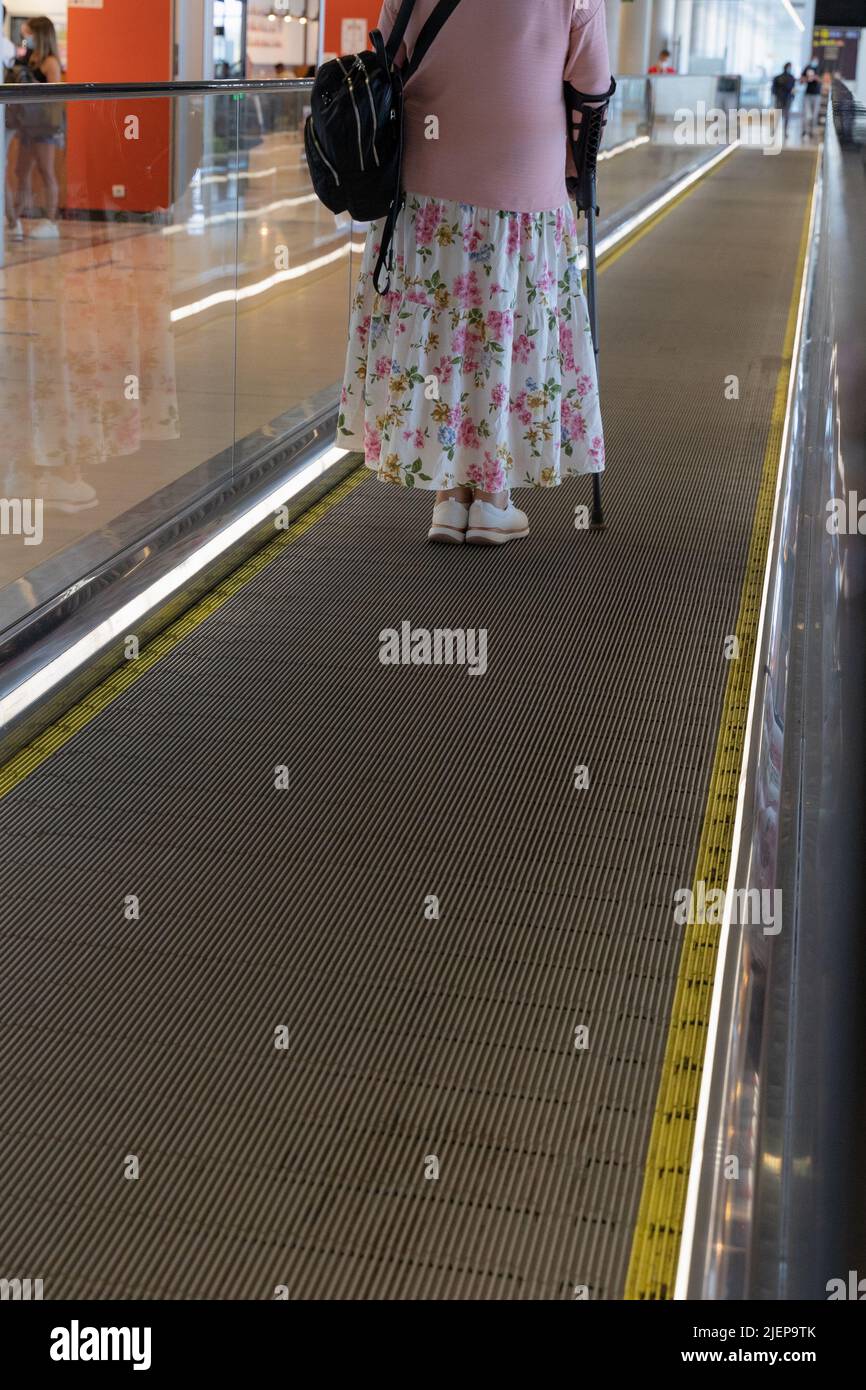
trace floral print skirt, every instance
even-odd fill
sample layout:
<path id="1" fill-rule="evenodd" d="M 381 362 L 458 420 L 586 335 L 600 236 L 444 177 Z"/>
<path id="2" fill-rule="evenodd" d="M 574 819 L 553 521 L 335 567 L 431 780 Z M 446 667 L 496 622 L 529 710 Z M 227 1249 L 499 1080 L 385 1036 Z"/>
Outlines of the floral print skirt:
<path id="1" fill-rule="evenodd" d="M 575 218 L 571 206 L 533 214 L 492 210 L 409 193 L 397 222 L 390 292 L 380 297 L 371 283 L 380 244 L 381 222 L 370 228 L 353 305 L 337 443 L 364 452 L 366 463 L 380 479 L 415 488 L 442 489 L 463 485 L 494 492 L 513 487 L 554 486 L 571 474 L 602 471 L 605 463 L 595 363 L 579 268 Z"/>

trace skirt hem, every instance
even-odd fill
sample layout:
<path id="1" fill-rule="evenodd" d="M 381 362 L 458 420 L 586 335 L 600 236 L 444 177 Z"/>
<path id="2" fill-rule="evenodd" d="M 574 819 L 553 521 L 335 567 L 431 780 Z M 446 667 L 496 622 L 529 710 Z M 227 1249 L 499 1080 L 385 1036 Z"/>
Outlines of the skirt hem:
<path id="1" fill-rule="evenodd" d="M 578 265 L 577 231 L 571 207 L 534 215 L 518 215 L 409 194 L 395 233 L 393 287 L 385 296 L 376 294 L 371 280 L 381 229 L 375 226 L 368 237 L 353 307 L 336 443 L 363 452 L 366 464 L 382 480 L 432 492 L 464 485 L 489 492 L 555 486 L 565 478 L 603 472 L 604 448 L 595 359 Z"/>
<path id="2" fill-rule="evenodd" d="M 513 491 L 520 489 L 527 491 L 554 488 L 574 478 L 601 475 L 605 470 L 605 464 L 572 468 L 561 468 L 557 474 L 548 480 L 537 479 L 529 484 L 515 479 L 507 482 L 504 490 Z M 425 491 L 434 492 L 447 489 L 442 483 L 435 481 L 415 481 L 408 483 L 405 475 L 395 476 L 383 472 L 378 461 L 363 457 L 364 467 L 376 475 L 378 481 L 412 491 Z M 362 437 L 353 433 L 336 441 L 337 446 L 351 452 L 364 453 Z M 477 483 L 455 477 L 453 482 L 448 483 L 446 487 L 457 487 L 480 488 Z"/>

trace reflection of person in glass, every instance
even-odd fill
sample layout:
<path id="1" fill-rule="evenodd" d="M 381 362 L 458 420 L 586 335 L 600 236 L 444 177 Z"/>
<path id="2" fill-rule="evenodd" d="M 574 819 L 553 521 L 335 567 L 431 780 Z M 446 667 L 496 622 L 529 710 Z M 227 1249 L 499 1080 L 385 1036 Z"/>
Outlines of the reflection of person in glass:
<path id="1" fill-rule="evenodd" d="M 5 297 L 0 297 L 0 340 L 4 345 L 4 370 L 0 375 L 0 417 L 4 422 L 0 488 L 5 460 L 14 468 L 14 490 L 6 494 L 43 498 L 46 514 L 59 512 L 71 517 L 96 507 L 101 464 L 107 505 L 122 509 L 143 499 L 151 491 L 146 470 L 174 467 L 165 445 L 180 438 L 172 299 L 173 243 L 156 228 L 108 243 L 82 238 L 67 245 L 66 254 L 9 259 L 3 271 Z M 77 534 L 71 522 L 61 530 L 46 523 L 49 542 Z"/>
<path id="2" fill-rule="evenodd" d="M 7 121 L 17 135 L 16 183 L 9 183 L 7 216 L 12 237 L 17 240 L 25 236 L 20 214 L 29 204 L 33 167 L 38 169 L 44 190 L 44 216 L 30 227 L 28 235 L 35 238 L 57 238 L 58 184 L 55 169 L 56 151 L 64 142 L 62 104 L 52 102 L 13 106 L 7 110 Z M 58 83 L 62 81 L 62 71 L 54 23 L 48 17 L 32 17 L 21 27 L 27 60 L 14 70 L 16 82 L 35 82 Z"/>

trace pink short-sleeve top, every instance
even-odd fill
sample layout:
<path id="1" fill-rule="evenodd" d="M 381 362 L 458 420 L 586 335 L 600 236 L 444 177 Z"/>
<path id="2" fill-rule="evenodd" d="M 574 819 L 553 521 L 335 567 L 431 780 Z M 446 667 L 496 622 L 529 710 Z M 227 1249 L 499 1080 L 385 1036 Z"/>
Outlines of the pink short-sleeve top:
<path id="1" fill-rule="evenodd" d="M 566 115 L 562 82 L 569 81 L 577 90 L 594 95 L 605 93 L 611 80 L 603 0 L 461 0 L 405 90 L 405 146 L 403 184 L 408 191 L 500 210 L 535 212 L 563 206 L 566 201 Z M 438 0 L 417 0 L 398 61 L 412 55 L 414 42 Z M 400 7 L 400 0 L 384 0 L 379 26 L 387 40 Z"/>

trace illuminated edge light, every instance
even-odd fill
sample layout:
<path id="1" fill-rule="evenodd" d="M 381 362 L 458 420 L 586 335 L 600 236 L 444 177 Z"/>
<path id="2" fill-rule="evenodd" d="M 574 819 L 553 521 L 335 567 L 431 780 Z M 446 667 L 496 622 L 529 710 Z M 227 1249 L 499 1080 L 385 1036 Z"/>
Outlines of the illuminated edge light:
<path id="1" fill-rule="evenodd" d="M 269 204 L 254 208 L 241 210 L 230 210 L 210 216 L 202 215 L 198 217 L 194 214 L 182 222 L 176 223 L 161 229 L 162 236 L 176 235 L 185 232 L 197 232 L 200 228 L 266 216 L 270 213 L 281 210 L 296 207 L 318 201 L 316 193 L 308 193 L 285 199 L 281 199 Z"/>
<path id="2" fill-rule="evenodd" d="M 255 179 L 274 176 L 281 172 L 276 165 L 269 168 L 250 171 L 234 170 L 230 173 L 224 174 L 207 174 L 200 177 L 199 182 L 202 186 L 220 183 L 227 183 L 232 179 Z"/>
<path id="3" fill-rule="evenodd" d="M 732 841 L 729 873 L 725 891 L 725 904 L 718 949 L 704 1058 L 705 1062 L 699 1095 L 674 1293 L 674 1300 L 686 1300 L 695 1239 L 702 1156 L 706 1138 L 714 1064 L 706 1065 L 707 1057 L 714 1060 L 718 1037 L 724 967 L 731 935 L 734 884 L 743 833 L 747 772 L 753 738 L 759 676 L 763 670 L 762 651 L 767 615 L 773 553 L 772 539 L 775 535 L 790 432 L 793 398 L 796 389 L 811 257 L 807 255 L 804 262 L 791 362 L 770 532 L 771 541 L 765 567 L 758 628 L 756 639 Z M 812 247 L 822 161 L 819 157 L 813 187 L 807 243 Z"/>
<path id="4" fill-rule="evenodd" d="M 781 0 L 782 6 L 797 25 L 801 32 L 805 32 L 805 25 L 800 16 L 796 13 L 790 0 Z"/>
<path id="5" fill-rule="evenodd" d="M 0 726 L 22 714 L 83 665 L 87 659 L 130 631 L 137 622 L 185 585 L 206 566 L 214 562 L 233 544 L 283 506 L 303 488 L 321 476 L 349 452 L 333 445 L 285 479 L 264 498 L 251 506 L 232 523 L 111 615 L 0 701 Z"/>
<path id="6" fill-rule="evenodd" d="M 650 143 L 650 136 L 644 135 L 627 140 L 608 150 L 602 150 L 597 157 L 599 162 L 609 159 L 629 150 L 637 148 L 645 144 Z"/>
<path id="7" fill-rule="evenodd" d="M 341 258 L 353 254 L 363 254 L 364 246 L 353 242 L 347 242 L 336 250 L 291 268 L 276 272 L 264 279 L 237 289 L 225 289 L 172 310 L 169 319 L 173 323 L 192 317 L 218 305 L 228 303 L 238 303 L 254 298 L 283 283 L 301 278 L 329 265 Z"/>

